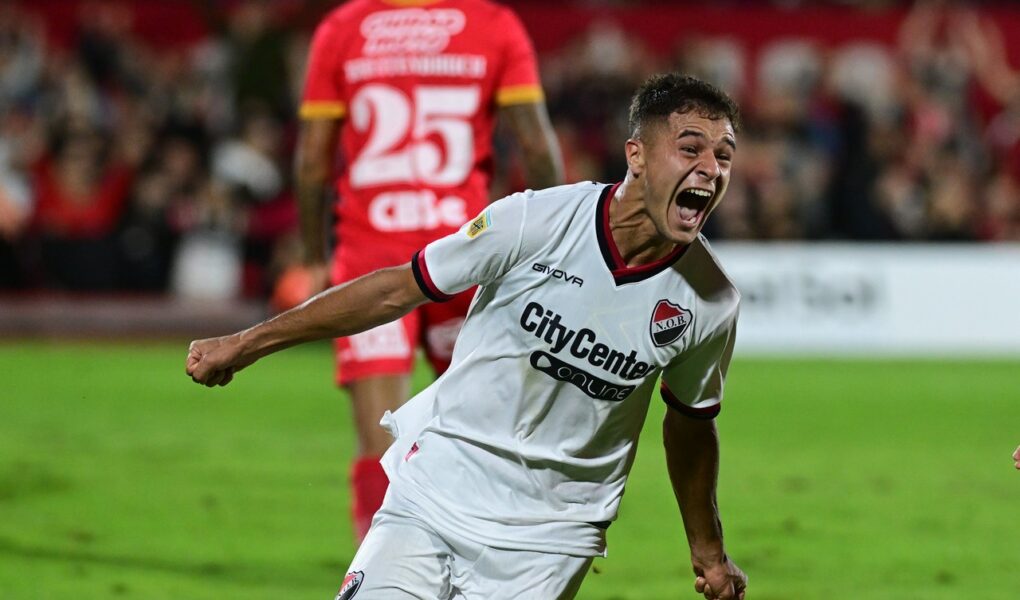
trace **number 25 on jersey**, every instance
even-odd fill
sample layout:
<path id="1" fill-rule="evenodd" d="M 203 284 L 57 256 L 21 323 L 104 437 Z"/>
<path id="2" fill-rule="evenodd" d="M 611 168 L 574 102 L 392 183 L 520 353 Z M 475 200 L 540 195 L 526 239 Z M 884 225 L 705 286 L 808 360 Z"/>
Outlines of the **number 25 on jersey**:
<path id="1" fill-rule="evenodd" d="M 470 174 L 474 160 L 474 137 L 471 122 L 480 106 L 480 90 L 478 85 L 461 86 L 419 85 L 412 90 L 412 97 L 398 88 L 386 84 L 372 83 L 360 89 L 351 102 L 351 123 L 355 131 L 367 134 L 367 142 L 350 167 L 350 184 L 356 189 L 390 184 L 415 183 L 433 186 L 456 186 L 464 182 Z"/>

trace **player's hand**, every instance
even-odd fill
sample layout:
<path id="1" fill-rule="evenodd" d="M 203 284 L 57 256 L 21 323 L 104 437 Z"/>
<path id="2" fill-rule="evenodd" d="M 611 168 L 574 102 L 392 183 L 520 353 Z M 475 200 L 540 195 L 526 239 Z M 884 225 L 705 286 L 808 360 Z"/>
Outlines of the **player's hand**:
<path id="1" fill-rule="evenodd" d="M 244 359 L 238 335 L 198 340 L 191 342 L 186 362 L 186 372 L 195 382 L 209 387 L 226 385 L 233 379 L 234 373 L 254 362 L 254 359 Z"/>
<path id="2" fill-rule="evenodd" d="M 1015 466 L 1019 471 L 1020 469 L 1020 446 L 1018 446 L 1018 447 L 1012 456 L 1015 461 Z"/>
<path id="3" fill-rule="evenodd" d="M 700 564 L 696 560 L 694 564 L 695 579 L 695 590 L 703 595 L 708 600 L 743 600 L 745 596 L 745 591 L 747 584 L 747 577 L 738 566 L 726 557 L 722 561 L 711 564 Z"/>

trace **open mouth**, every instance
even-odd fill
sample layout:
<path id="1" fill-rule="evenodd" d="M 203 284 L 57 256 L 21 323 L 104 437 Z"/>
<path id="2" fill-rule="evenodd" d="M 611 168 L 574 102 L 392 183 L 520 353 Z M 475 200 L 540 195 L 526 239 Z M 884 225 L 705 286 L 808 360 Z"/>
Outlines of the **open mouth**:
<path id="1" fill-rule="evenodd" d="M 675 202 L 678 217 L 681 224 L 688 227 L 695 227 L 701 221 L 710 202 L 713 196 L 713 192 L 709 190 L 696 188 L 687 188 L 679 192 L 676 197 Z"/>

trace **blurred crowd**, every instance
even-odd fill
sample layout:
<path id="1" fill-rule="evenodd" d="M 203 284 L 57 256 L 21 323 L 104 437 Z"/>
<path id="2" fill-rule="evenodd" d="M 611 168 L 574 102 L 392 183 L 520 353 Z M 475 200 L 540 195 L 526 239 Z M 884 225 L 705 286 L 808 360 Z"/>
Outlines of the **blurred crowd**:
<path id="1" fill-rule="evenodd" d="M 572 169 L 567 179 L 613 180 L 625 171 L 619 149 L 627 135 L 625 118 L 620 109 L 635 86 L 650 72 L 675 68 L 714 82 L 739 99 L 744 118 L 736 166 L 727 196 L 705 228 L 710 239 L 767 240 L 969 241 L 1020 241 L 1020 72 L 1010 66 L 1002 33 L 994 22 L 969 9 L 942 2 L 919 2 L 905 15 L 895 46 L 864 42 L 827 47 L 802 39 L 776 39 L 752 56 L 739 40 L 729 37 L 685 36 L 669 57 L 656 56 L 642 47 L 641 39 L 610 23 L 598 23 L 560 55 L 546 58 L 542 65 L 552 113 Z"/>
<path id="2" fill-rule="evenodd" d="M 195 2 L 211 33 L 199 43 L 179 48 L 153 47 L 133 31 L 130 5 L 101 3 L 84 5 L 74 43 L 67 48 L 51 45 L 37 16 L 10 6 L 0 7 L 0 290 L 40 289 L 173 293 L 204 298 L 267 296 L 277 275 L 298 258 L 297 211 L 291 191 L 290 165 L 296 126 L 294 112 L 313 19 L 279 16 L 273 3 L 245 0 L 218 14 L 209 2 Z M 611 22 L 599 22 L 559 51 L 540 56 L 549 106 L 566 158 L 569 180 L 616 181 L 622 177 L 627 103 L 635 87 L 651 72 L 677 68 L 713 81 L 739 98 L 745 114 L 737 167 L 727 197 L 705 230 L 711 239 L 763 240 L 1020 241 L 1020 75 L 1007 61 L 1002 31 L 973 12 L 922 2 L 906 16 L 895 47 L 856 42 L 832 50 L 800 39 L 777 40 L 752 56 L 736 39 L 685 36 L 670 56 L 652 55 L 636 35 Z M 498 136 L 496 196 L 520 187 L 522 181 L 506 136 Z"/>

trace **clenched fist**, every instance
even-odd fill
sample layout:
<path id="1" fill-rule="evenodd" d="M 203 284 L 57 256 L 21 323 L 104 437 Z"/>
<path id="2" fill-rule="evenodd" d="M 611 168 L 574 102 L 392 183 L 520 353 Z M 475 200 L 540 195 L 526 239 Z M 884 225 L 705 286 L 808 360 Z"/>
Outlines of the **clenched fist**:
<path id="1" fill-rule="evenodd" d="M 707 600 L 743 600 L 745 596 L 745 591 L 747 584 L 747 577 L 737 565 L 724 556 L 723 561 L 712 565 L 699 566 L 695 563 L 694 570 L 696 576 L 695 585 L 696 591 L 703 594 Z"/>
<path id="2" fill-rule="evenodd" d="M 235 373 L 254 362 L 255 358 L 245 358 L 239 336 L 233 335 L 194 341 L 190 344 L 186 362 L 186 372 L 195 382 L 209 387 L 226 385 L 232 380 Z"/>

